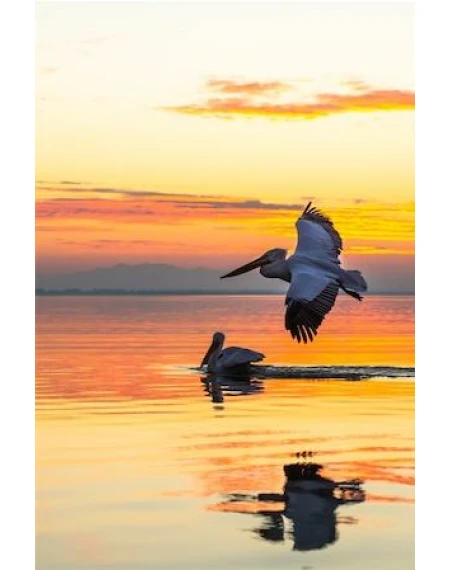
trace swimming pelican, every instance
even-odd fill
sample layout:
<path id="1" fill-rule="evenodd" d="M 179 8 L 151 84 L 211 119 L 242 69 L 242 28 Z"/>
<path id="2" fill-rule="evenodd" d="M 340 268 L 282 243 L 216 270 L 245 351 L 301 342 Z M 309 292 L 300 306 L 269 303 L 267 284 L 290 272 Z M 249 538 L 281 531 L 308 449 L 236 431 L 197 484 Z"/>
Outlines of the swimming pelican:
<path id="1" fill-rule="evenodd" d="M 367 291 L 367 284 L 360 272 L 356 270 L 345 270 L 340 265 L 339 256 L 343 248 L 342 239 L 329 218 L 309 202 L 296 223 L 298 238 L 297 246 L 293 255 L 286 259 L 287 249 L 272 249 L 253 261 L 232 271 L 220 278 L 234 277 L 260 267 L 260 273 L 266 278 L 278 278 L 290 283 L 286 297 L 285 327 L 297 341 L 306 343 L 313 340 L 322 321 L 334 305 L 339 289 L 358 300 L 362 300 L 360 292 Z"/>
<path id="2" fill-rule="evenodd" d="M 201 367 L 207 365 L 207 372 L 233 375 L 248 376 L 251 363 L 260 361 L 264 359 L 265 355 L 246 348 L 234 347 L 223 348 L 225 340 L 225 335 L 220 332 L 216 332 L 213 336 L 211 344 L 202 360 Z"/>

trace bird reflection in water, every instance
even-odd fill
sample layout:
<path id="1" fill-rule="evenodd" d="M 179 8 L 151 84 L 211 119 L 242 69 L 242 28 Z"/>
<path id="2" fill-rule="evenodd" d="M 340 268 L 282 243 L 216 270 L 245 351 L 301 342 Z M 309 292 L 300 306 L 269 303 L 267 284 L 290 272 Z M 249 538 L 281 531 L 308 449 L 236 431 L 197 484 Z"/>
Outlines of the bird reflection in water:
<path id="1" fill-rule="evenodd" d="M 251 531 L 260 538 L 273 543 L 281 543 L 288 539 L 293 541 L 293 550 L 304 551 L 320 549 L 335 542 L 338 538 L 337 523 L 353 523 L 358 522 L 352 517 L 338 517 L 336 513 L 339 506 L 365 502 L 365 492 L 362 487 L 363 482 L 357 479 L 339 482 L 321 476 L 322 465 L 308 461 L 307 458 L 312 456 L 312 452 L 304 452 L 297 457 L 305 460 L 284 466 L 286 481 L 282 493 L 262 493 L 255 495 L 232 494 L 227 496 L 224 506 L 239 502 L 241 508 L 233 508 L 232 512 L 256 515 L 262 522 Z M 250 513 L 248 507 L 253 504 L 256 508 Z"/>
<path id="2" fill-rule="evenodd" d="M 262 381 L 248 376 L 237 377 L 221 375 L 209 375 L 200 378 L 203 385 L 204 391 L 206 396 L 210 397 L 213 403 L 222 408 L 226 398 L 230 397 L 256 395 L 260 393 L 264 390 L 264 385 Z"/>

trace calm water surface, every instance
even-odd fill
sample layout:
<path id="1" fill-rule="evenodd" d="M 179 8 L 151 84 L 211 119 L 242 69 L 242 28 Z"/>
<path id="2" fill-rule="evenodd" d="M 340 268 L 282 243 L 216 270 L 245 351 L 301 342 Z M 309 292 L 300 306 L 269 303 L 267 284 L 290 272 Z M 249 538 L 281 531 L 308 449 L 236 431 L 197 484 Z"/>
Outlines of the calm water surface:
<path id="1" fill-rule="evenodd" d="M 297 345 L 283 330 L 283 300 L 282 296 L 176 297 L 37 297 L 36 348 L 37 569 L 41 570 L 230 569 L 294 568 L 298 569 L 397 570 L 414 568 L 414 381 L 386 379 L 364 381 L 272 379 L 244 384 L 205 383 L 202 376 L 189 368 L 199 364 L 215 330 L 226 331 L 229 343 L 265 352 L 269 364 L 414 366 L 414 301 L 412 297 L 367 297 L 361 304 L 341 296 L 312 345 Z M 284 484 L 283 467 L 297 451 L 312 450 L 324 468 L 323 475 L 336 480 L 363 478 L 366 501 L 334 507 L 307 497 L 297 508 L 301 515 L 294 530 L 291 518 L 269 512 L 278 506 L 255 500 L 257 493 L 280 493 Z"/>

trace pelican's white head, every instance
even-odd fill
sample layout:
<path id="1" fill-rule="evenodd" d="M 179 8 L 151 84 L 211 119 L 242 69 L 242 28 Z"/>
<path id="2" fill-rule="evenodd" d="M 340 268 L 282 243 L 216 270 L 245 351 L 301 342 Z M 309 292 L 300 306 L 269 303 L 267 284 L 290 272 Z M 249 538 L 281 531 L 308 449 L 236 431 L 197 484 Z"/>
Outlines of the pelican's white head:
<path id="1" fill-rule="evenodd" d="M 221 350 L 225 341 L 225 335 L 221 332 L 215 332 L 212 337 L 212 341 L 204 357 L 200 366 L 202 367 L 208 364 L 211 357 L 217 352 Z"/>
<path id="2" fill-rule="evenodd" d="M 258 258 L 240 267 L 221 277 L 221 279 L 226 278 L 233 277 L 245 273 L 262 266 L 271 264 L 277 262 L 281 260 L 285 260 L 287 255 L 287 250 L 280 248 L 275 248 L 268 251 Z"/>

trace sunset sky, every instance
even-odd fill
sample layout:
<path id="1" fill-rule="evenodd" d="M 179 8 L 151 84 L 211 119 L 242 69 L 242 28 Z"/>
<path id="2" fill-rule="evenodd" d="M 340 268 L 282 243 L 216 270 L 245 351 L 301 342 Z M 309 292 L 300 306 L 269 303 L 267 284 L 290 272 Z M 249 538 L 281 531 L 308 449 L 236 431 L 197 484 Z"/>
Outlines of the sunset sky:
<path id="1" fill-rule="evenodd" d="M 36 254 L 38 274 L 46 275 L 124 263 L 163 262 L 182 266 L 233 267 L 273 247 L 295 248 L 295 220 L 309 199 L 331 216 L 344 239 L 344 263 L 385 277 L 387 282 L 414 275 L 414 10 L 412 4 L 309 4 L 40 3 L 36 10 Z"/>

